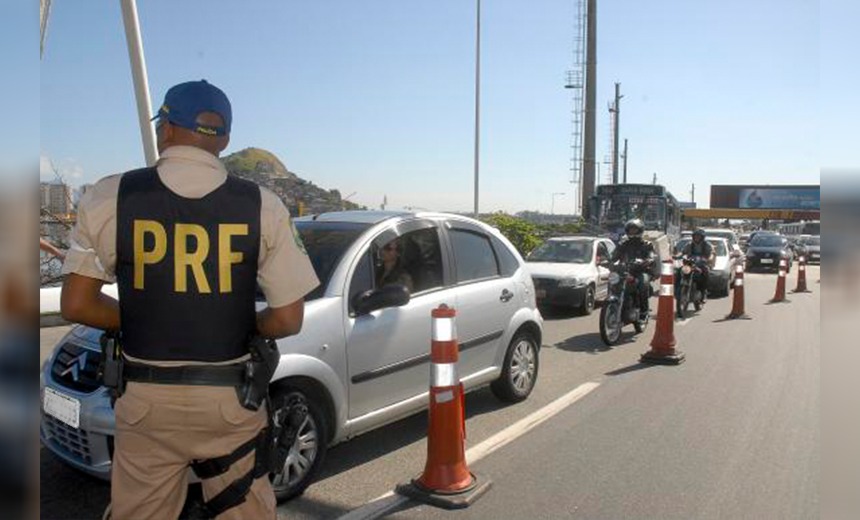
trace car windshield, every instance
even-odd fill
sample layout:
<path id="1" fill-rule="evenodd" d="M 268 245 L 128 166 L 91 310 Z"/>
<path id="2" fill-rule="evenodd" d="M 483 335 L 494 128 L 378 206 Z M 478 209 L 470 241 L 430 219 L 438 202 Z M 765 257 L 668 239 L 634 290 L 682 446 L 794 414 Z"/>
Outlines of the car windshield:
<path id="1" fill-rule="evenodd" d="M 309 256 L 321 284 L 305 297 L 306 302 L 321 297 L 336 266 L 346 250 L 370 225 L 359 223 L 305 221 L 296 221 L 295 223 L 304 246 Z"/>
<path id="2" fill-rule="evenodd" d="M 766 247 L 781 247 L 783 242 L 783 237 L 776 235 L 756 235 L 750 243 L 751 246 Z"/>
<path id="3" fill-rule="evenodd" d="M 534 250 L 529 256 L 527 260 L 530 262 L 547 262 L 570 263 L 590 263 L 592 255 L 592 243 L 589 241 L 560 241 L 559 240 L 546 242 Z"/>
<path id="4" fill-rule="evenodd" d="M 804 245 L 811 245 L 820 246 L 820 237 L 807 237 L 802 239 L 801 239 L 800 243 Z"/>
<path id="5" fill-rule="evenodd" d="M 714 250 L 716 256 L 727 256 L 727 250 L 725 244 L 722 240 L 707 240 L 713 246 Z M 676 243 L 675 247 L 675 251 L 678 253 L 682 252 L 687 245 L 691 242 L 691 238 L 682 238 Z"/>

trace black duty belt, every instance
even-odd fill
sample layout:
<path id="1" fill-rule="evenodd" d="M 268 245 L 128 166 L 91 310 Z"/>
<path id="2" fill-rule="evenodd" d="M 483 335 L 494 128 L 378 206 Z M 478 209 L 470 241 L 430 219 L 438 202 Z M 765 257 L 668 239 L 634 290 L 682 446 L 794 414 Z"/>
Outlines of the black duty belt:
<path id="1" fill-rule="evenodd" d="M 123 368 L 123 377 L 127 381 L 164 384 L 187 385 L 220 386 L 239 386 L 245 381 L 245 368 L 243 364 L 219 365 L 215 366 L 189 365 L 170 367 L 166 367 L 126 362 Z"/>

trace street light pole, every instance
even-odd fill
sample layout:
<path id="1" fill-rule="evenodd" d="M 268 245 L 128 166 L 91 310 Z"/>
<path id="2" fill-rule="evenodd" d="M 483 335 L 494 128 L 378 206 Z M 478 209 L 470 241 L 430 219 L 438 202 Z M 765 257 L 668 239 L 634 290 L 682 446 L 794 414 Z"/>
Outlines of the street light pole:
<path id="1" fill-rule="evenodd" d="M 554 192 L 552 194 L 551 211 L 551 215 L 554 215 L 554 209 L 555 197 L 558 196 L 562 196 L 566 194 L 563 192 Z"/>
<path id="2" fill-rule="evenodd" d="M 481 0 L 476 0 L 476 45 L 475 68 L 475 114 L 474 157 L 474 216 L 476 219 L 479 215 L 479 140 L 480 118 L 480 43 L 481 39 L 480 35 L 481 23 Z"/>

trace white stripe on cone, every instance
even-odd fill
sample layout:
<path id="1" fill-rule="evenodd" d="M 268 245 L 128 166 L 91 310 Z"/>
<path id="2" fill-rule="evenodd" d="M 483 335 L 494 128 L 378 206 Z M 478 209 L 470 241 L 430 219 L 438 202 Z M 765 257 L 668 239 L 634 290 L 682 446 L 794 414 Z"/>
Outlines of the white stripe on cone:
<path id="1" fill-rule="evenodd" d="M 672 275 L 674 272 L 674 267 L 672 263 L 664 262 L 662 265 L 661 274 L 665 276 Z"/>
<path id="2" fill-rule="evenodd" d="M 433 363 L 431 366 L 431 378 L 430 385 L 433 387 L 449 387 L 459 385 L 459 380 L 457 371 L 457 367 L 455 363 Z"/>
<path id="3" fill-rule="evenodd" d="M 736 278 L 734 283 L 735 287 L 738 287 L 743 286 L 743 279 L 741 278 Z"/>
<path id="4" fill-rule="evenodd" d="M 432 333 L 431 337 L 433 341 L 452 341 L 456 336 L 456 332 L 454 320 L 453 318 L 434 318 L 432 321 Z"/>
<path id="5" fill-rule="evenodd" d="M 664 285 L 661 285 L 660 296 L 673 296 L 674 294 L 674 289 L 673 285 L 669 285 L 668 284 Z"/>

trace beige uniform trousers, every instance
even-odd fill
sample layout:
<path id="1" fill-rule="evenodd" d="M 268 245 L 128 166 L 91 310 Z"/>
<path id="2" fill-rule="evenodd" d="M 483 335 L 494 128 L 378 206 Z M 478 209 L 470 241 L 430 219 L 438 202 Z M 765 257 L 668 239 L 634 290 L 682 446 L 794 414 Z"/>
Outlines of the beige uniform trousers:
<path id="1" fill-rule="evenodd" d="M 253 412 L 241 407 L 233 387 L 165 385 L 129 382 L 123 396 L 117 400 L 115 409 L 116 421 L 115 451 L 113 461 L 111 499 L 113 520 L 142 519 L 177 519 L 185 502 L 190 471 L 189 462 L 198 459 L 208 459 L 229 454 L 267 425 L 266 410 Z M 276 519 L 276 503 L 271 484 L 266 476 L 255 480 L 243 503 L 220 514 L 217 519 Z M 252 468 L 255 456 L 253 452 L 232 465 L 226 473 L 202 482 L 204 498 L 208 500 Z"/>

